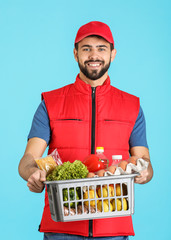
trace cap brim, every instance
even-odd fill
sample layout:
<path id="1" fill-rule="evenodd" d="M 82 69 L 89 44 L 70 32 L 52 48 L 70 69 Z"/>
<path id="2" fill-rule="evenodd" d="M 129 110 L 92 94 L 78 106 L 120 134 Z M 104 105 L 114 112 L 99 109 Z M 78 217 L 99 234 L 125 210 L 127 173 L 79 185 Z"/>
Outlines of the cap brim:
<path id="1" fill-rule="evenodd" d="M 100 34 L 96 32 L 89 32 L 91 33 L 87 33 L 76 39 L 75 43 L 77 43 L 84 39 L 85 38 L 89 36 L 94 35 L 100 36 L 110 43 L 115 44 L 113 42 L 106 37 L 105 38 L 103 34 Z"/>

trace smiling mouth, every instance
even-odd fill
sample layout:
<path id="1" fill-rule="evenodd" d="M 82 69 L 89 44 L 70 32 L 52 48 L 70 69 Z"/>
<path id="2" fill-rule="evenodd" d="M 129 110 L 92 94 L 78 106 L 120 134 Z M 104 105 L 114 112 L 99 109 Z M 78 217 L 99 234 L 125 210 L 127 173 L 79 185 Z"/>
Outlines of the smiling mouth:
<path id="1" fill-rule="evenodd" d="M 99 68 L 102 64 L 101 62 L 87 62 L 86 65 L 90 68 L 95 69 Z"/>
<path id="2" fill-rule="evenodd" d="M 91 67 L 98 67 L 102 64 L 98 63 L 89 63 L 87 64 Z"/>

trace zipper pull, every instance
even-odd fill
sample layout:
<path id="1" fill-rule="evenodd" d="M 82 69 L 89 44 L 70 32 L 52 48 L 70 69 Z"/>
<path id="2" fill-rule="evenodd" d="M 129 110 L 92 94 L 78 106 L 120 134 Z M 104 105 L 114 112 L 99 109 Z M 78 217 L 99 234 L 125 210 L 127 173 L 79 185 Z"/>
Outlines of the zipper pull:
<path id="1" fill-rule="evenodd" d="M 92 87 L 92 94 L 95 94 L 95 91 L 96 87 Z"/>

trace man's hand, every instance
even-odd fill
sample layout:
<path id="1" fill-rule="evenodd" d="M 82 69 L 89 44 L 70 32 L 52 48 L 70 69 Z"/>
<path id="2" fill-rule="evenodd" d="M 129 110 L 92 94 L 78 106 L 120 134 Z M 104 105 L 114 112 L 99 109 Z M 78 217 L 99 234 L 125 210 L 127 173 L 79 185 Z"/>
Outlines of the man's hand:
<path id="1" fill-rule="evenodd" d="M 35 171 L 28 179 L 27 185 L 28 187 L 31 192 L 40 193 L 43 191 L 44 187 L 44 186 L 43 182 L 46 181 L 46 172 L 39 169 Z"/>
<path id="2" fill-rule="evenodd" d="M 134 181 L 135 183 L 144 184 L 148 182 L 152 179 L 153 175 L 153 169 L 151 163 L 148 149 L 145 147 L 140 147 L 136 146 L 138 147 L 134 147 L 130 149 L 130 152 L 132 156 L 136 156 L 137 160 L 139 158 L 143 158 L 145 160 L 149 163 L 148 168 L 142 171 L 141 171 L 139 176 L 135 177 Z"/>
<path id="3" fill-rule="evenodd" d="M 18 166 L 19 173 L 22 178 L 27 181 L 27 185 L 30 191 L 34 192 L 39 193 L 43 191 L 44 187 L 43 181 L 46 181 L 46 172 L 39 169 L 38 168 L 35 159 L 36 159 L 40 158 L 43 154 L 47 146 L 47 144 L 45 140 L 38 138 L 30 138 L 27 144 L 25 152 L 21 160 L 20 159 L 19 168 Z"/>
<path id="4" fill-rule="evenodd" d="M 139 174 L 136 178 L 135 176 L 134 182 L 137 183 L 142 184 L 146 183 L 148 179 L 148 174 L 149 176 L 148 171 L 146 168 L 145 170 L 141 171 L 140 176 Z"/>

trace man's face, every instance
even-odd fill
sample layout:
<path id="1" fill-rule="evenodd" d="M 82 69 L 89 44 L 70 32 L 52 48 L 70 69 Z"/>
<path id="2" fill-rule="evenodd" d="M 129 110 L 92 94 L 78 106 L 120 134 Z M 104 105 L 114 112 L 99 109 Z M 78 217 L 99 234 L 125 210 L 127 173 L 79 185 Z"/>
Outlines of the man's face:
<path id="1" fill-rule="evenodd" d="M 112 52 L 110 46 L 110 45 L 105 39 L 92 36 L 94 37 L 87 37 L 82 40 L 78 43 L 78 50 L 74 51 L 75 58 L 78 63 L 80 70 L 88 79 L 92 80 L 96 80 L 100 78 L 107 72 L 111 62 L 112 58 Z"/>

